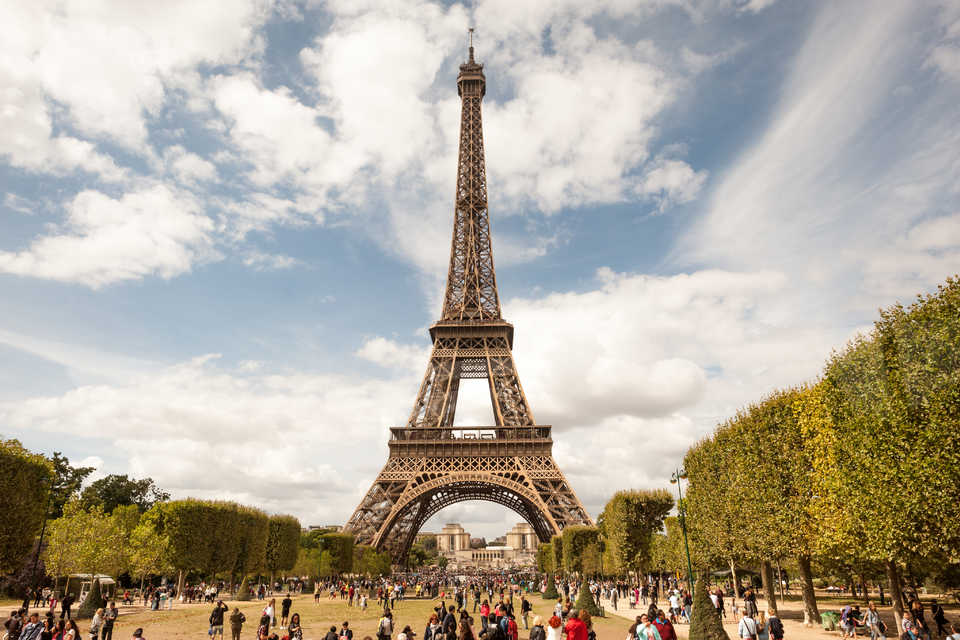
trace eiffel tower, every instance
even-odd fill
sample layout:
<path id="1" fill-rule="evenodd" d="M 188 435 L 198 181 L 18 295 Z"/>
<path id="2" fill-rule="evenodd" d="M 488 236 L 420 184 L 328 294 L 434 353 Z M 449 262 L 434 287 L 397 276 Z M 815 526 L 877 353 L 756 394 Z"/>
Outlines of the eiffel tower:
<path id="1" fill-rule="evenodd" d="M 429 328 L 434 348 L 406 427 L 391 427 L 388 461 L 343 529 L 355 535 L 357 542 L 390 552 L 395 564 L 403 564 L 417 532 L 430 517 L 448 505 L 467 500 L 486 500 L 511 508 L 533 527 L 539 539 L 545 542 L 568 525 L 593 523 L 553 458 L 551 425 L 537 425 L 520 383 L 512 356 L 514 327 L 502 319 L 491 248 L 481 113 L 485 87 L 483 66 L 475 62 L 471 31 L 468 61 L 460 66 L 457 84 L 462 103 L 458 169 L 452 245 L 442 318 Z M 453 426 L 461 379 L 487 379 L 496 424 L 489 426 Z"/>

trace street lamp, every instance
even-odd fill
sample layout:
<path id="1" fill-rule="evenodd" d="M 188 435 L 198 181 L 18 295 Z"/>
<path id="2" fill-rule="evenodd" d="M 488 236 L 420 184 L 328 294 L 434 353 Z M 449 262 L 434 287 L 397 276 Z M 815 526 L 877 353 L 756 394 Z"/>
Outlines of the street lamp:
<path id="1" fill-rule="evenodd" d="M 677 485 L 678 493 L 678 518 L 681 528 L 683 536 L 688 570 L 688 581 L 692 591 L 694 583 L 687 536 L 685 506 L 684 505 L 680 480 L 688 478 L 686 470 L 682 468 L 678 468 L 671 476 L 670 482 Z"/>

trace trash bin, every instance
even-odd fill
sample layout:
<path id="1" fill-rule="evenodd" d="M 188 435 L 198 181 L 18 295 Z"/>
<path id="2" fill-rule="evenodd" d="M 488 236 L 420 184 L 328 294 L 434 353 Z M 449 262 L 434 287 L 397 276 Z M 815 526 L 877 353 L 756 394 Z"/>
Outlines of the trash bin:
<path id="1" fill-rule="evenodd" d="M 835 612 L 825 612 L 821 614 L 821 619 L 824 630 L 831 631 L 836 631 L 840 616 Z"/>

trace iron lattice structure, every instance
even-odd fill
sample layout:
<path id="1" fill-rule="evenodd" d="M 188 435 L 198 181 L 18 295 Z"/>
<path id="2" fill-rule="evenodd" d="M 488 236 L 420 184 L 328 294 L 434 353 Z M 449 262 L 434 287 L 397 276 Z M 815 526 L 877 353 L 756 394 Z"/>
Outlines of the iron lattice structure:
<path id="1" fill-rule="evenodd" d="M 493 501 L 513 510 L 532 526 L 542 542 L 571 524 L 592 524 L 591 519 L 554 460 L 550 425 L 537 425 L 521 385 L 512 356 L 513 326 L 502 319 L 492 254 L 483 143 L 481 103 L 486 91 L 482 65 L 475 62 L 471 43 L 468 61 L 461 65 L 457 82 L 462 108 L 455 214 L 449 271 L 441 319 L 429 329 L 434 348 L 407 426 L 391 428 L 388 461 L 344 528 L 360 542 L 391 553 L 395 563 L 403 563 L 419 529 L 431 516 L 448 505 L 467 500 Z M 472 427 L 454 426 L 459 384 L 465 378 L 487 379 L 496 425 Z"/>

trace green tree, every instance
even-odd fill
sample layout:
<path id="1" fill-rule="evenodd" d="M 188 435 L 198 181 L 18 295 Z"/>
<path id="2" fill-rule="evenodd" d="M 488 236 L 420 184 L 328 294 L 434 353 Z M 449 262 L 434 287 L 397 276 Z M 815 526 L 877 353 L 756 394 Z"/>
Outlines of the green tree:
<path id="1" fill-rule="evenodd" d="M 130 559 L 130 570 L 132 575 L 140 578 L 142 588 L 147 576 L 164 574 L 172 569 L 168 561 L 167 539 L 158 533 L 148 516 L 151 512 L 147 512 L 133 531 L 130 538 L 130 545 L 133 550 Z"/>
<path id="2" fill-rule="evenodd" d="M 616 492 L 606 505 L 597 522 L 605 542 L 604 563 L 607 572 L 623 573 L 633 570 L 639 572 L 650 562 L 652 536 L 662 528 L 664 519 L 673 507 L 674 501 L 667 490 L 625 490 Z"/>
<path id="3" fill-rule="evenodd" d="M 562 534 L 552 536 L 550 544 L 553 555 L 553 571 L 557 574 L 563 574 L 565 570 L 563 548 L 563 539 Z"/>
<path id="4" fill-rule="evenodd" d="M 552 548 L 550 543 L 542 543 L 538 545 L 536 556 L 536 565 L 539 572 L 546 573 L 551 573 L 553 570 L 553 555 Z"/>
<path id="5" fill-rule="evenodd" d="M 244 583 L 248 575 L 262 569 L 265 563 L 267 541 L 269 533 L 269 523 L 268 516 L 260 510 L 241 505 L 238 509 L 238 551 L 235 564 L 232 573 L 241 577 Z M 249 598 L 248 590 L 244 589 L 241 595 L 245 598 Z"/>
<path id="6" fill-rule="evenodd" d="M 579 611 L 588 611 L 593 616 L 599 616 L 601 613 L 600 609 L 593 597 L 590 591 L 589 586 L 585 580 L 581 585 L 574 606 Z M 595 555 L 599 558 L 599 552 Z"/>
<path id="7" fill-rule="evenodd" d="M 169 500 L 169 493 L 160 490 L 149 477 L 139 480 L 132 479 L 125 475 L 119 475 L 111 474 L 95 481 L 83 489 L 81 496 L 81 503 L 88 508 L 95 505 L 99 505 L 105 513 L 112 513 L 117 506 L 135 505 L 141 513 L 146 511 L 156 503 Z"/>
<path id="8" fill-rule="evenodd" d="M 724 629 L 720 618 L 709 597 L 710 574 L 707 570 L 701 569 L 698 574 L 694 587 L 694 601 L 692 607 L 691 618 L 689 630 L 689 640 L 729 640 L 729 636 Z"/>
<path id="9" fill-rule="evenodd" d="M 272 585 L 276 572 L 283 572 L 291 570 L 296 563 L 301 531 L 300 522 L 295 517 L 287 515 L 270 516 L 268 525 L 269 529 L 265 560 L 266 567 L 270 572 Z"/>
<path id="10" fill-rule="evenodd" d="M 322 536 L 324 550 L 329 551 L 332 563 L 331 567 L 335 575 L 350 573 L 352 569 L 354 538 L 353 534 L 333 533 L 329 533 Z"/>
<path id="11" fill-rule="evenodd" d="M 651 567 L 659 572 L 681 573 L 686 571 L 686 558 L 682 531 L 677 517 L 667 517 L 664 522 L 664 532 L 654 534 L 651 549 Z"/>
<path id="12" fill-rule="evenodd" d="M 87 511 L 81 507 L 78 501 L 72 500 L 64 506 L 63 515 L 49 524 L 49 534 L 46 547 L 43 553 L 45 566 L 57 579 L 73 573 L 103 573 L 122 568 L 124 564 L 123 550 L 125 546 L 124 533 L 117 520 L 107 515 L 97 506 Z"/>
<path id="13" fill-rule="evenodd" d="M 45 520 L 53 472 L 53 465 L 41 455 L 29 452 L 16 440 L 0 441 L 0 513 L 4 514 L 0 521 L 0 572 L 6 574 L 20 567 L 34 546 L 36 538 Z"/>
<path id="14" fill-rule="evenodd" d="M 51 461 L 54 471 L 54 480 L 50 505 L 49 517 L 55 519 L 60 517 L 67 502 L 78 495 L 84 480 L 94 471 L 94 467 L 74 467 L 70 465 L 69 460 L 58 452 L 54 452 Z"/>
<path id="15" fill-rule="evenodd" d="M 563 568 L 568 573 L 577 573 L 585 576 L 590 571 L 595 572 L 599 567 L 599 553 L 600 531 L 598 527 L 582 525 L 572 525 L 563 529 L 562 540 Z"/>

